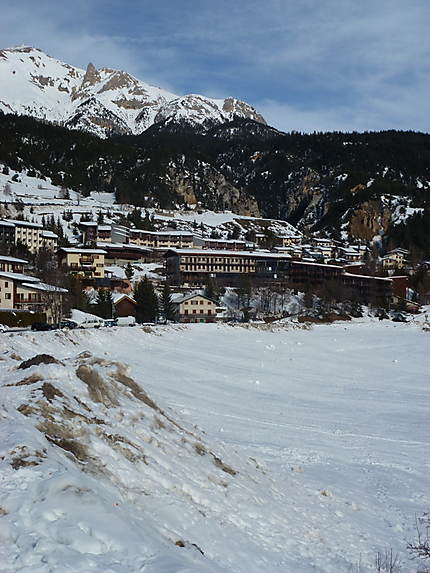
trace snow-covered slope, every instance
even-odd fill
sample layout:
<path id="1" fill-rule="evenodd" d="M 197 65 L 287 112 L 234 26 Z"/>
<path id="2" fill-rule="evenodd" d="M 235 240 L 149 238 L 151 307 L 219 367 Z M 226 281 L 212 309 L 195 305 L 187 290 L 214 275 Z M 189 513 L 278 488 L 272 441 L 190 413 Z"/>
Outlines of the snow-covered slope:
<path id="1" fill-rule="evenodd" d="M 0 334 L 1 426 L 0 455 L 0 514 L 2 571 L 126 573 L 220 572 L 249 573 L 329 573 L 373 571 L 375 552 L 391 546 L 403 561 L 402 573 L 417 571 L 404 549 L 414 535 L 414 519 L 429 507 L 428 468 L 428 334 L 418 325 L 365 321 L 356 324 L 324 326 L 311 330 L 249 328 L 209 325 L 189 327 L 123 328 L 88 331 Z M 58 362 L 20 365 L 22 361 L 41 353 L 49 353 Z"/>
<path id="2" fill-rule="evenodd" d="M 264 123 L 264 119 L 249 104 L 232 98 L 216 100 L 197 95 L 179 96 L 139 80 L 125 72 L 106 68 L 96 69 L 92 63 L 84 70 L 63 63 L 34 48 L 25 46 L 0 51 L 0 109 L 6 113 L 24 114 L 77 129 L 82 129 L 103 137 L 111 133 L 141 133 L 155 122 L 167 120 L 194 126 L 206 125 L 210 127 L 237 117 L 246 117 Z"/>

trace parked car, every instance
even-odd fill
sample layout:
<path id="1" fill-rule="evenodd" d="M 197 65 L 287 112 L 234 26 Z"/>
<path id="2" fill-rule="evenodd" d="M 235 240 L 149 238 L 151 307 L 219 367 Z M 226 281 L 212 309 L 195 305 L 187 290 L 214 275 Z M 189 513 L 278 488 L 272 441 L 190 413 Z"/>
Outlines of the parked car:
<path id="1" fill-rule="evenodd" d="M 9 329 L 6 325 L 2 324 L 0 324 L 0 332 L 5 332 Z"/>
<path id="2" fill-rule="evenodd" d="M 392 321 L 397 322 L 407 322 L 408 320 L 406 315 L 402 312 L 393 312 L 391 317 Z"/>
<path id="3" fill-rule="evenodd" d="M 107 327 L 113 327 L 118 325 L 117 319 L 105 319 L 104 322 L 104 326 Z"/>
<path id="4" fill-rule="evenodd" d="M 136 320 L 134 316 L 128 316 L 126 317 L 119 317 L 116 319 L 118 327 L 119 326 L 135 326 L 136 322 Z"/>
<path id="5" fill-rule="evenodd" d="M 62 321 L 58 324 L 58 328 L 63 329 L 63 328 L 68 329 L 73 329 L 78 327 L 78 323 L 72 320 L 68 319 Z"/>
<path id="6" fill-rule="evenodd" d="M 36 322 L 31 325 L 31 330 L 34 331 L 47 331 L 55 329 L 55 325 L 49 324 L 45 322 Z"/>
<path id="7" fill-rule="evenodd" d="M 104 325 L 104 321 L 101 319 L 87 319 L 79 324 L 79 328 L 99 328 Z"/>

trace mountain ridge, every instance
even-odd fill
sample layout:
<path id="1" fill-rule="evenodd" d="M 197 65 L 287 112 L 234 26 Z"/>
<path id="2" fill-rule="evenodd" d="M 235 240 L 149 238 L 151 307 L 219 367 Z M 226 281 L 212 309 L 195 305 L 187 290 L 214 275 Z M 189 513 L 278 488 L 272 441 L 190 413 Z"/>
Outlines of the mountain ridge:
<path id="1" fill-rule="evenodd" d="M 250 104 L 232 97 L 216 99 L 197 94 L 178 95 L 140 80 L 125 71 L 104 67 L 98 69 L 90 62 L 85 70 L 60 61 L 31 46 L 22 46 L 0 50 L 0 110 L 6 113 L 26 115 L 61 125 L 71 129 L 79 129 L 103 138 L 113 135 L 137 135 L 159 122 L 173 122 L 183 126 L 191 126 L 196 132 L 203 133 L 208 129 L 237 118 L 248 118 L 263 124 L 267 122 Z"/>

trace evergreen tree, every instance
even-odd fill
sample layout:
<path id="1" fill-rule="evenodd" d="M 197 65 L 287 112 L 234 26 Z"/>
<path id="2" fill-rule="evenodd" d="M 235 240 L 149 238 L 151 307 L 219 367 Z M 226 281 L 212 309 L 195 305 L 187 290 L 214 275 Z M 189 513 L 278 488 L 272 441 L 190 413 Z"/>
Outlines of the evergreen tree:
<path id="1" fill-rule="evenodd" d="M 166 282 L 164 285 L 162 293 L 160 298 L 160 302 L 161 312 L 166 322 L 169 321 L 175 321 L 176 317 L 175 306 L 172 300 L 171 290 L 169 284 Z"/>
<path id="2" fill-rule="evenodd" d="M 134 296 L 136 303 L 136 319 L 138 323 L 147 322 L 155 322 L 158 315 L 158 298 L 155 292 L 152 284 L 146 276 L 136 284 L 134 290 Z"/>
<path id="3" fill-rule="evenodd" d="M 209 276 L 206 281 L 206 283 L 204 291 L 204 295 L 209 298 L 213 300 L 217 300 L 218 294 L 218 289 L 217 285 L 215 281 L 212 277 Z"/>
<path id="4" fill-rule="evenodd" d="M 126 277 L 129 280 L 131 280 L 134 274 L 134 270 L 130 262 L 128 262 L 124 270 Z"/>
<path id="5" fill-rule="evenodd" d="M 87 296 L 83 290 L 82 282 L 79 276 L 70 274 L 66 276 L 65 287 L 68 291 L 64 301 L 65 305 L 65 310 L 70 310 L 74 308 L 80 310 L 84 311 L 88 311 L 88 305 L 89 301 Z"/>
<path id="6" fill-rule="evenodd" d="M 239 308 L 244 307 L 242 306 L 249 307 L 250 305 L 250 301 L 252 293 L 252 284 L 249 275 L 244 274 L 240 276 L 239 281 L 239 286 L 236 292 L 238 296 Z"/>
<path id="7" fill-rule="evenodd" d="M 95 309 L 94 313 L 102 318 L 107 319 L 112 318 L 113 306 L 113 299 L 111 291 L 107 289 L 98 289 L 97 295 Z"/>

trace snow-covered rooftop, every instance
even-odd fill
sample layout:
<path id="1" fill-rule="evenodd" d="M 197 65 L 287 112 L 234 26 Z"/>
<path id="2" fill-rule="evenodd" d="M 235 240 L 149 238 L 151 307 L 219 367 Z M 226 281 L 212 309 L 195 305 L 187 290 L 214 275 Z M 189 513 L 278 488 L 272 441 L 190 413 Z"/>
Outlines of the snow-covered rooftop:
<path id="1" fill-rule="evenodd" d="M 39 282 L 33 282 L 29 283 L 22 283 L 21 287 L 25 287 L 37 290 L 48 292 L 55 292 L 60 293 L 60 292 L 64 293 L 68 292 L 67 289 L 45 283 Z"/>
<path id="2" fill-rule="evenodd" d="M 169 248 L 167 253 L 174 253 L 178 255 L 189 255 L 205 257 L 206 256 L 216 256 L 221 257 L 225 256 L 232 257 L 265 258 L 282 259 L 291 259 L 290 255 L 271 252 L 257 251 L 237 251 L 205 249 L 192 249 L 188 248 L 180 249 Z"/>
<path id="3" fill-rule="evenodd" d="M 77 247 L 62 247 L 58 250 L 68 253 L 73 254 L 107 254 L 105 250 L 99 249 L 75 248 Z"/>
<path id="4" fill-rule="evenodd" d="M 40 278 L 34 277 L 20 273 L 9 272 L 5 272 L 1 271 L 0 274 L 1 277 L 21 282 L 40 282 Z"/>
<path id="5" fill-rule="evenodd" d="M 8 223 L 15 226 L 29 227 L 34 228 L 43 229 L 43 225 L 40 224 L 27 221 L 11 219 L 7 219 L 0 221 L 0 223 Z"/>
<path id="6" fill-rule="evenodd" d="M 4 262 L 20 264 L 28 264 L 28 261 L 23 259 L 12 257 L 10 256 L 0 255 L 0 262 Z"/>

